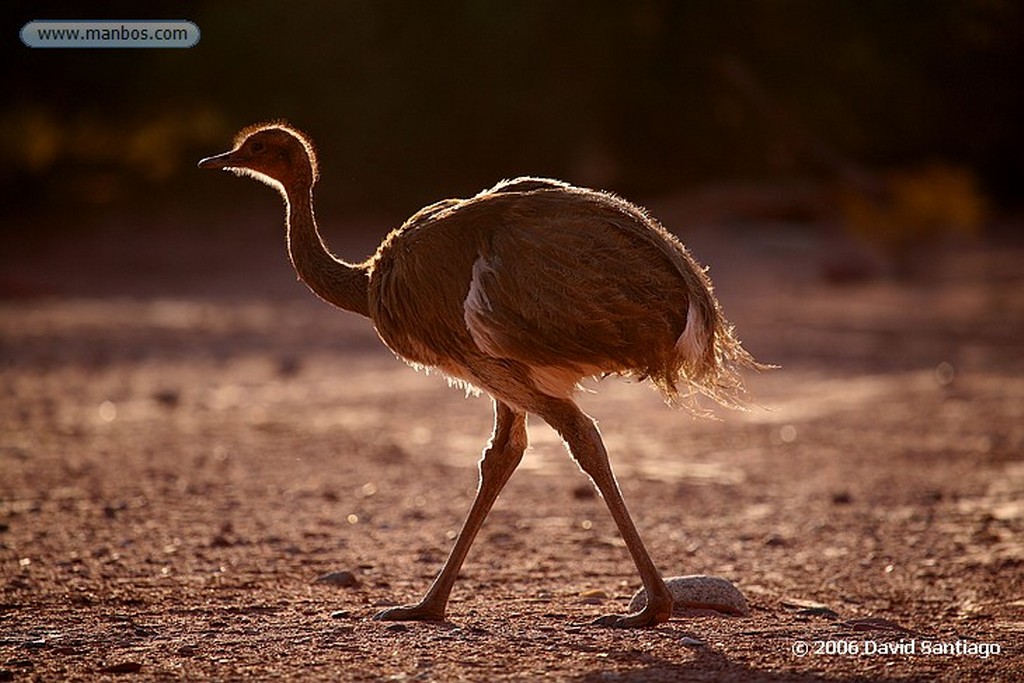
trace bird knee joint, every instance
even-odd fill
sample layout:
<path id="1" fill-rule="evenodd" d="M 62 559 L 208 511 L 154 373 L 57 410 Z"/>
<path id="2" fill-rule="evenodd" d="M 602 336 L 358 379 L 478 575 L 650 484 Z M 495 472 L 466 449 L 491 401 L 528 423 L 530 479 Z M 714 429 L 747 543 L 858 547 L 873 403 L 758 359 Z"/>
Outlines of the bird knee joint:
<path id="1" fill-rule="evenodd" d="M 490 448 L 485 452 L 483 457 L 479 463 L 479 471 L 482 479 L 487 480 L 494 478 L 501 478 L 516 467 L 521 459 L 522 451 L 515 451 L 507 447 L 503 449 L 496 449 Z"/>

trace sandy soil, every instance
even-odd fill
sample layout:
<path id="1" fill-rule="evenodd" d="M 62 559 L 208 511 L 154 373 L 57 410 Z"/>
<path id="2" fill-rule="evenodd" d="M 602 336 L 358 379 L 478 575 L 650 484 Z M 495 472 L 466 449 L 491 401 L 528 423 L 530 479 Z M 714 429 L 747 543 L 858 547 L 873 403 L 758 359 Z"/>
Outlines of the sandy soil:
<path id="1" fill-rule="evenodd" d="M 77 243 L 29 245 L 2 265 L 10 297 L 0 307 L 0 680 L 505 680 L 630 681 L 729 680 L 1021 680 L 1024 676 L 1024 269 L 1024 249 L 1016 242 L 960 246 L 931 254 L 916 284 L 870 281 L 836 288 L 816 277 L 828 249 L 811 234 L 787 228 L 726 227 L 683 235 L 701 260 L 711 264 L 723 303 L 752 352 L 782 368 L 749 379 L 756 408 L 707 422 L 664 407 L 650 388 L 605 380 L 580 401 L 599 420 L 627 500 L 656 561 L 666 576 L 706 572 L 731 579 L 750 600 L 753 616 L 674 619 L 658 628 L 628 632 L 589 625 L 600 614 L 624 609 L 639 580 L 600 498 L 595 496 L 550 429 L 531 421 L 532 449 L 493 510 L 464 568 L 444 624 L 385 624 L 368 618 L 384 606 L 418 598 L 440 566 L 473 496 L 476 458 L 490 433 L 491 406 L 402 365 L 379 344 L 368 322 L 322 305 L 295 283 L 281 250 L 279 219 L 270 214 L 238 245 L 230 235 L 112 230 Z M 353 586 L 317 583 L 317 577 L 351 571 Z M 370 238 L 345 252 L 365 254 Z"/>

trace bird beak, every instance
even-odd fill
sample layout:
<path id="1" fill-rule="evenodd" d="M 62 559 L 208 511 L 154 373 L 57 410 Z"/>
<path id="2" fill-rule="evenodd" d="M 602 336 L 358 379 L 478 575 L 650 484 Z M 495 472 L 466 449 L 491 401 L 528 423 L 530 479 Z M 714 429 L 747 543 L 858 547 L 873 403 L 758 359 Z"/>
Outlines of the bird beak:
<path id="1" fill-rule="evenodd" d="M 202 159 L 198 163 L 198 168 L 211 169 L 222 169 L 229 168 L 235 165 L 232 158 L 234 152 L 232 151 Z"/>

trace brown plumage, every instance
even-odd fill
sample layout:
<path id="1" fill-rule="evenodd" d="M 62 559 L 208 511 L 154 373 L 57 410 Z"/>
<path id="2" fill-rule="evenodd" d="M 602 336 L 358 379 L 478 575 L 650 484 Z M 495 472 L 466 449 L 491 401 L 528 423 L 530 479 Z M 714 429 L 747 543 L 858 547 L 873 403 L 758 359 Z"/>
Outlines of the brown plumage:
<path id="1" fill-rule="evenodd" d="M 232 151 L 199 162 L 202 168 L 226 168 L 276 186 L 286 199 L 289 255 L 298 274 L 314 293 L 332 304 L 371 318 L 383 343 L 413 366 L 439 369 L 450 377 L 492 395 L 495 403 L 495 431 L 480 463 L 480 484 L 475 502 L 444 568 L 419 604 L 384 610 L 378 619 L 443 619 L 453 583 L 481 523 L 527 447 L 526 414 L 538 414 L 561 434 L 571 454 L 602 494 L 636 564 L 650 599 L 641 613 L 603 617 L 599 623 L 625 627 L 654 625 L 670 617 L 672 601 L 626 510 L 596 425 L 571 400 L 580 379 L 611 373 L 650 379 L 670 401 L 704 395 L 731 406 L 742 386 L 736 368 L 759 366 L 743 349 L 723 317 L 707 277 L 680 242 L 641 209 L 612 194 L 574 187 L 556 180 L 525 178 L 505 181 L 468 199 L 445 199 L 419 211 L 384 240 L 373 257 L 357 265 L 335 258 L 320 239 L 312 209 L 312 190 L 318 174 L 314 149 L 308 137 L 283 123 L 252 126 L 239 133 Z"/>

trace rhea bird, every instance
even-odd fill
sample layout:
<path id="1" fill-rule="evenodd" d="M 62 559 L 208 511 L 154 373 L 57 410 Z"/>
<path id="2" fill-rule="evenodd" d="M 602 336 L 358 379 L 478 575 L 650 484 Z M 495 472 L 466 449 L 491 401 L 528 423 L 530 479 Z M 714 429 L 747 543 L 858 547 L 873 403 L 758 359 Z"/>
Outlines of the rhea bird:
<path id="1" fill-rule="evenodd" d="M 288 254 L 299 277 L 320 299 L 370 319 L 383 343 L 413 367 L 437 369 L 455 381 L 490 394 L 494 404 L 494 430 L 480 460 L 478 488 L 468 516 L 441 571 L 419 603 L 388 608 L 375 616 L 383 620 L 444 620 L 450 593 L 479 528 L 528 447 L 527 414 L 539 416 L 558 432 L 576 463 L 590 478 L 604 500 L 636 566 L 649 600 L 638 613 L 602 616 L 594 623 L 618 627 L 647 627 L 670 618 L 674 601 L 628 512 L 595 421 L 581 410 L 573 398 L 583 379 L 611 374 L 650 380 L 671 403 L 703 395 L 734 407 L 743 388 L 738 369 L 759 366 L 740 344 L 714 296 L 710 280 L 682 243 L 639 207 L 611 193 L 581 188 L 557 180 L 529 177 L 506 180 L 468 199 L 445 199 L 421 209 L 386 237 L 373 256 L 360 263 L 349 263 L 332 254 L 319 233 L 313 210 L 313 190 L 319 175 L 312 139 L 286 123 L 252 125 L 238 133 L 231 151 L 199 161 L 200 168 L 224 169 L 262 181 L 278 189 L 285 200 Z"/>

